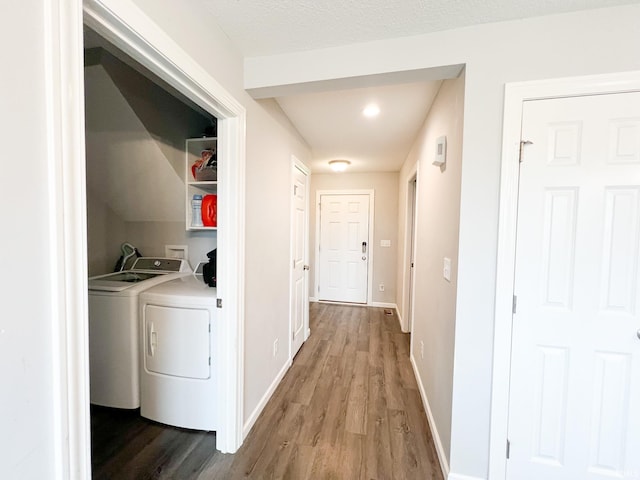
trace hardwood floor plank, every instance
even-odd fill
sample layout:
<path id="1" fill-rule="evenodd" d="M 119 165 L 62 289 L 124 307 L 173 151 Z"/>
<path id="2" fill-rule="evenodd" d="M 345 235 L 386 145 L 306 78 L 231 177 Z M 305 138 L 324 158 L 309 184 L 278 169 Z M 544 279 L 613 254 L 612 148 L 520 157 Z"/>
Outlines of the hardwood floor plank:
<path id="1" fill-rule="evenodd" d="M 351 433 L 358 434 L 366 434 L 368 397 L 368 389 L 369 385 L 368 378 L 368 352 L 356 351 L 355 365 L 349 392 L 349 396 L 347 404 L 346 421 L 345 430 Z"/>
<path id="2" fill-rule="evenodd" d="M 393 468 L 390 439 L 389 418 L 384 389 L 384 380 L 381 366 L 369 367 L 369 405 L 367 421 L 366 453 L 367 457 L 366 468 L 366 478 L 373 480 L 384 480 L 389 478 L 389 472 L 393 472 Z"/>
<path id="3" fill-rule="evenodd" d="M 343 479 L 366 480 L 366 457 L 365 436 L 349 432 L 345 432 L 344 442 L 341 448 L 338 463 L 340 467 L 340 474 Z"/>

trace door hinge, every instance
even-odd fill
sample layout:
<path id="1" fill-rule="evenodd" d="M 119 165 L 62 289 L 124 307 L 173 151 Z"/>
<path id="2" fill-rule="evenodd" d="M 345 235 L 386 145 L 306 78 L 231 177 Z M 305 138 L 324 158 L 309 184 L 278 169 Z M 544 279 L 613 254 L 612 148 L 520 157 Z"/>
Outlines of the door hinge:
<path id="1" fill-rule="evenodd" d="M 211 364 L 211 357 L 209 357 L 208 361 L 209 367 Z"/>
<path id="2" fill-rule="evenodd" d="M 318 292 L 320 292 L 320 288 L 319 284 L 317 288 Z"/>
<path id="3" fill-rule="evenodd" d="M 217 308 L 222 308 L 222 299 L 220 298 L 218 298 L 216 304 Z"/>
<path id="4" fill-rule="evenodd" d="M 512 304 L 512 313 L 514 314 L 516 313 L 517 305 L 517 296 L 515 295 L 513 295 Z"/>
<path id="5" fill-rule="evenodd" d="M 522 163 L 523 159 L 522 160 L 523 154 L 523 150 L 525 145 L 529 145 L 534 143 L 533 142 L 526 140 L 522 140 L 520 141 L 519 154 L 519 163 Z"/>
<path id="6" fill-rule="evenodd" d="M 506 458 L 509 459 L 510 457 L 510 442 L 507 438 L 506 443 Z"/>
<path id="7" fill-rule="evenodd" d="M 208 331 L 210 334 L 211 330 L 211 324 L 209 324 L 208 327 Z"/>
<path id="8" fill-rule="evenodd" d="M 293 259 L 292 262 L 292 268 L 295 269 L 295 259 Z"/>
<path id="9" fill-rule="evenodd" d="M 293 195 L 296 196 L 297 194 L 297 187 L 299 186 L 295 185 L 293 187 Z"/>

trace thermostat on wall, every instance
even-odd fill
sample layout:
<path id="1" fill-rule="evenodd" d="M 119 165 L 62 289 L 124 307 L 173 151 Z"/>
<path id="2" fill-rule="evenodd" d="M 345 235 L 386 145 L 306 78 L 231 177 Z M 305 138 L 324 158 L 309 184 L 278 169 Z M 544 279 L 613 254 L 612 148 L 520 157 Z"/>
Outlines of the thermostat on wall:
<path id="1" fill-rule="evenodd" d="M 436 152 L 434 161 L 432 163 L 437 166 L 441 166 L 445 164 L 446 158 L 446 136 L 440 136 L 436 141 Z"/>

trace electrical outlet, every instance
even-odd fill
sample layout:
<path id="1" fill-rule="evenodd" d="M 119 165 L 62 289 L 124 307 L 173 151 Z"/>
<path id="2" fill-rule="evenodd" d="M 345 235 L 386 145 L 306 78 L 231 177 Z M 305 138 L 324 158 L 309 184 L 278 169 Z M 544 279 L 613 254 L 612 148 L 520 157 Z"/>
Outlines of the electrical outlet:
<path id="1" fill-rule="evenodd" d="M 273 345 L 273 357 L 276 357 L 278 352 L 278 339 L 275 339 Z"/>
<path id="2" fill-rule="evenodd" d="M 424 342 L 422 341 L 420 341 L 420 355 L 421 359 L 424 359 Z"/>
<path id="3" fill-rule="evenodd" d="M 384 292 L 385 291 L 385 287 L 384 283 L 380 283 L 379 286 L 379 290 L 380 292 Z"/>

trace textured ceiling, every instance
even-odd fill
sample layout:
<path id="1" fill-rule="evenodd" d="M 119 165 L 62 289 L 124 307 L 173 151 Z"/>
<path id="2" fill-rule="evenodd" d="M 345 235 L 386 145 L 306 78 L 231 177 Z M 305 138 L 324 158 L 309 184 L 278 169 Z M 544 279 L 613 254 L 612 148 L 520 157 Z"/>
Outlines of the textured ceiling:
<path id="1" fill-rule="evenodd" d="M 472 25 L 588 9 L 638 3 L 638 0 L 333 0 L 201 0 L 218 24 L 246 57 L 258 56 L 320 48 L 427 33 Z"/>

